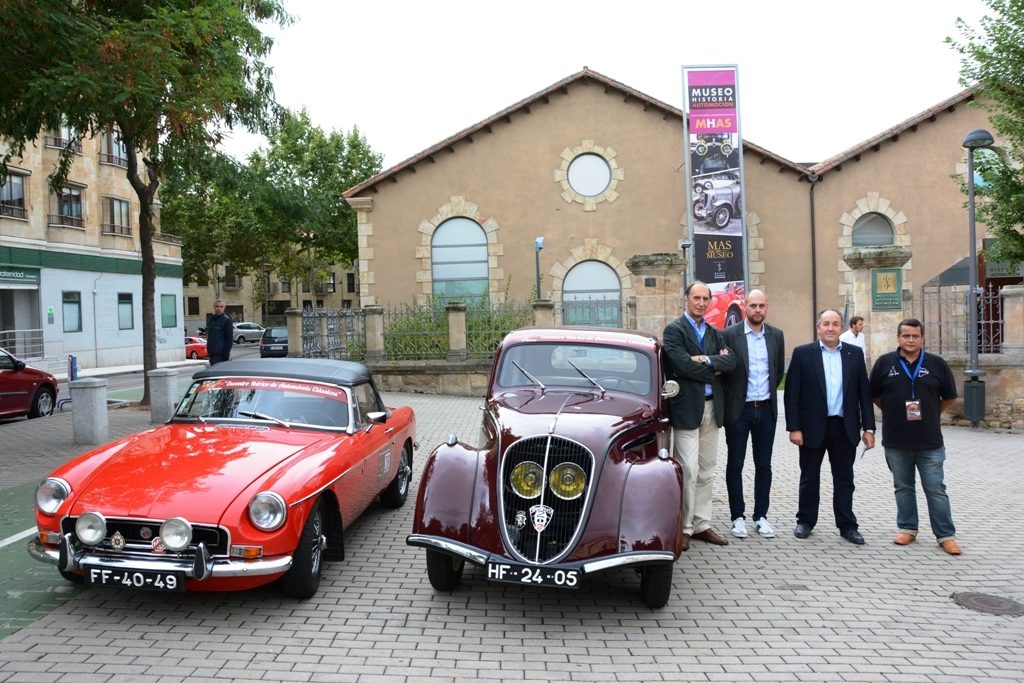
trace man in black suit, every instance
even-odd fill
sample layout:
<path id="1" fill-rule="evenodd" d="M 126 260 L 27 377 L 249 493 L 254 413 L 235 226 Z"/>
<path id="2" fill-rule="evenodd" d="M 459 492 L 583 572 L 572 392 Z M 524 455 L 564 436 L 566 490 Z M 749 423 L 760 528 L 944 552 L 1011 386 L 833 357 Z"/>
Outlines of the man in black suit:
<path id="1" fill-rule="evenodd" d="M 754 464 L 754 506 L 752 520 L 761 537 L 772 538 L 776 534 L 767 517 L 772 479 L 772 453 L 778 415 L 777 392 L 784 370 L 785 341 L 783 332 L 765 322 L 769 304 L 763 291 L 754 289 L 746 297 L 745 320 L 726 329 L 723 333 L 724 341 L 738 359 L 735 371 L 725 376 L 722 382 L 725 395 L 725 431 L 728 454 L 726 476 L 733 535 L 740 538 L 747 537 L 742 475 L 748 439 L 752 441 L 752 453 Z"/>
<path id="2" fill-rule="evenodd" d="M 704 314 L 711 300 L 711 291 L 703 282 L 695 281 L 685 290 L 685 306 L 683 315 L 666 326 L 663 335 L 663 349 L 666 361 L 666 374 L 680 384 L 680 392 L 669 401 L 670 418 L 674 429 L 674 450 L 682 465 L 684 473 L 683 529 L 683 550 L 689 549 L 690 537 L 717 545 L 727 545 L 728 541 L 711 527 L 712 488 L 717 460 L 718 434 L 724 415 L 724 400 L 718 375 L 730 372 L 736 367 L 736 359 L 726 345 L 719 330 L 705 322 Z"/>
<path id="3" fill-rule="evenodd" d="M 827 309 L 819 315 L 817 323 L 818 341 L 795 347 L 788 371 L 785 389 L 786 427 L 791 442 L 799 447 L 800 467 L 799 503 L 795 536 L 802 539 L 809 536 L 817 521 L 820 493 L 820 470 L 824 455 L 828 452 L 833 480 L 833 505 L 836 523 L 843 538 L 857 545 L 865 543 L 852 508 L 854 485 L 853 467 L 857 443 L 862 438 L 866 448 L 874 448 L 875 418 L 863 351 L 854 345 L 840 343 L 839 338 L 843 330 L 842 318 L 836 310 Z"/>

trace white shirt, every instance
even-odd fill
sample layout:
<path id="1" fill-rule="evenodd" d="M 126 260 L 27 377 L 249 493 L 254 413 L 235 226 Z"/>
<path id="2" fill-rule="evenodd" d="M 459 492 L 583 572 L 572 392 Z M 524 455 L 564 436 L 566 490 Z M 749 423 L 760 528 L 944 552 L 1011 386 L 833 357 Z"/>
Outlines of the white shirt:
<path id="1" fill-rule="evenodd" d="M 865 350 L 865 335 L 861 334 L 854 334 L 852 330 L 849 329 L 841 334 L 839 339 L 841 343 L 848 343 Z"/>

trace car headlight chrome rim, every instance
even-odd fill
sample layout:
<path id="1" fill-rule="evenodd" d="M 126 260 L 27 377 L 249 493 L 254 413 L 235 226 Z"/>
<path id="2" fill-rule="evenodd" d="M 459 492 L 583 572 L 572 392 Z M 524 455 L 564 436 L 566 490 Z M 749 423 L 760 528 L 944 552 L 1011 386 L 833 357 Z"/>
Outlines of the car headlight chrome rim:
<path id="1" fill-rule="evenodd" d="M 542 491 L 544 476 L 543 470 L 540 465 L 532 461 L 524 461 L 515 466 L 511 474 L 510 481 L 513 491 L 520 497 L 528 500 L 538 497 Z"/>
<path id="2" fill-rule="evenodd" d="M 554 468 L 549 477 L 549 484 L 553 493 L 560 498 L 566 500 L 574 500 L 584 493 L 586 482 L 586 476 L 582 468 L 574 463 L 562 463 Z"/>
<path id="3" fill-rule="evenodd" d="M 75 529 L 77 537 L 84 545 L 95 546 L 102 542 L 106 535 L 106 524 L 105 519 L 102 514 L 94 511 L 89 511 L 80 516 L 76 522 Z"/>
<path id="4" fill-rule="evenodd" d="M 36 505 L 39 511 L 47 515 L 53 515 L 60 507 L 70 494 L 71 490 L 67 482 L 59 478 L 46 478 L 37 486 L 36 493 Z"/>
<path id="5" fill-rule="evenodd" d="M 193 533 L 192 526 L 187 520 L 181 517 L 175 517 L 167 520 L 161 525 L 160 532 L 160 537 L 163 541 L 166 548 L 171 551 L 178 552 L 187 548 L 191 542 Z"/>
<path id="6" fill-rule="evenodd" d="M 287 508 L 282 497 L 274 492 L 262 492 L 254 496 L 249 505 L 249 514 L 251 522 L 259 529 L 265 531 L 274 531 L 283 525 L 287 517 Z"/>

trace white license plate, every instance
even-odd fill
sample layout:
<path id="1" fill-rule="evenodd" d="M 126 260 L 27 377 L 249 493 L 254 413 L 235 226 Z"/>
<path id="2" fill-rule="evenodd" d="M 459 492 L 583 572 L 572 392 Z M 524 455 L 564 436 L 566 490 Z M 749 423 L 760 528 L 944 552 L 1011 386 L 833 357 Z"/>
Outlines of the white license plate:
<path id="1" fill-rule="evenodd" d="M 282 345 L 271 345 L 269 349 L 277 351 L 285 350 L 285 347 Z"/>
<path id="2" fill-rule="evenodd" d="M 580 570 L 540 566 L 533 566 L 505 563 L 488 562 L 486 566 L 488 580 L 493 582 L 574 589 L 579 587 L 580 575 Z"/>
<path id="3" fill-rule="evenodd" d="M 87 567 L 84 571 L 86 583 L 93 585 L 116 587 L 140 590 L 177 592 L 185 590 L 185 577 L 183 572 L 174 572 Z"/>

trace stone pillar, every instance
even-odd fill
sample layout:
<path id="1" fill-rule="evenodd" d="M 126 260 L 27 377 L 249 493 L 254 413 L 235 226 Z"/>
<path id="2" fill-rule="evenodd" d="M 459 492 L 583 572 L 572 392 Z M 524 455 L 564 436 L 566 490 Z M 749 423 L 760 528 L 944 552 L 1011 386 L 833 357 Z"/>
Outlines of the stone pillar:
<path id="1" fill-rule="evenodd" d="M 73 412 L 72 416 L 73 444 L 94 445 L 107 441 L 109 433 L 109 420 L 107 412 L 107 381 L 99 378 L 86 378 L 69 382 L 69 388 L 71 393 Z"/>
<path id="2" fill-rule="evenodd" d="M 147 373 L 150 385 L 150 401 L 151 423 L 156 424 L 166 422 L 173 414 L 178 401 L 177 382 L 177 371 L 167 368 L 158 368 Z"/>
<path id="3" fill-rule="evenodd" d="M 468 358 L 467 347 L 466 304 L 461 302 L 453 302 L 446 305 L 445 309 L 448 323 L 448 349 L 447 360 L 452 361 L 464 361 Z"/>
<path id="4" fill-rule="evenodd" d="M 550 300 L 537 300 L 532 303 L 534 315 L 534 325 L 538 327 L 551 327 L 555 325 L 554 318 L 554 303 Z"/>
<path id="5" fill-rule="evenodd" d="M 285 313 L 288 333 L 288 357 L 303 357 L 303 331 L 302 310 L 293 307 L 286 309 Z"/>
<path id="6" fill-rule="evenodd" d="M 635 329 L 652 334 L 660 338 L 667 323 L 680 316 L 682 308 L 682 275 L 687 264 L 677 253 L 656 253 L 635 255 L 626 260 L 625 264 L 634 277 L 635 305 Z"/>
<path id="7" fill-rule="evenodd" d="M 383 307 L 379 305 L 363 306 L 366 343 L 366 361 L 381 361 L 384 357 L 384 336 Z"/>
<path id="8" fill-rule="evenodd" d="M 1002 341 L 1000 350 L 1002 354 L 1024 355 L 1024 285 L 1008 285 L 1001 288 L 1003 329 Z"/>
<path id="9" fill-rule="evenodd" d="M 872 310 L 872 270 L 882 268 L 901 268 L 912 258 L 912 253 L 908 248 L 897 246 L 855 248 L 843 258 L 853 272 L 853 295 L 854 305 L 852 314 L 862 316 L 865 320 L 865 355 L 869 369 L 877 357 L 896 348 L 896 329 L 898 324 L 905 316 L 902 304 L 902 291 L 900 295 L 901 305 L 899 309 L 876 311 Z"/>

